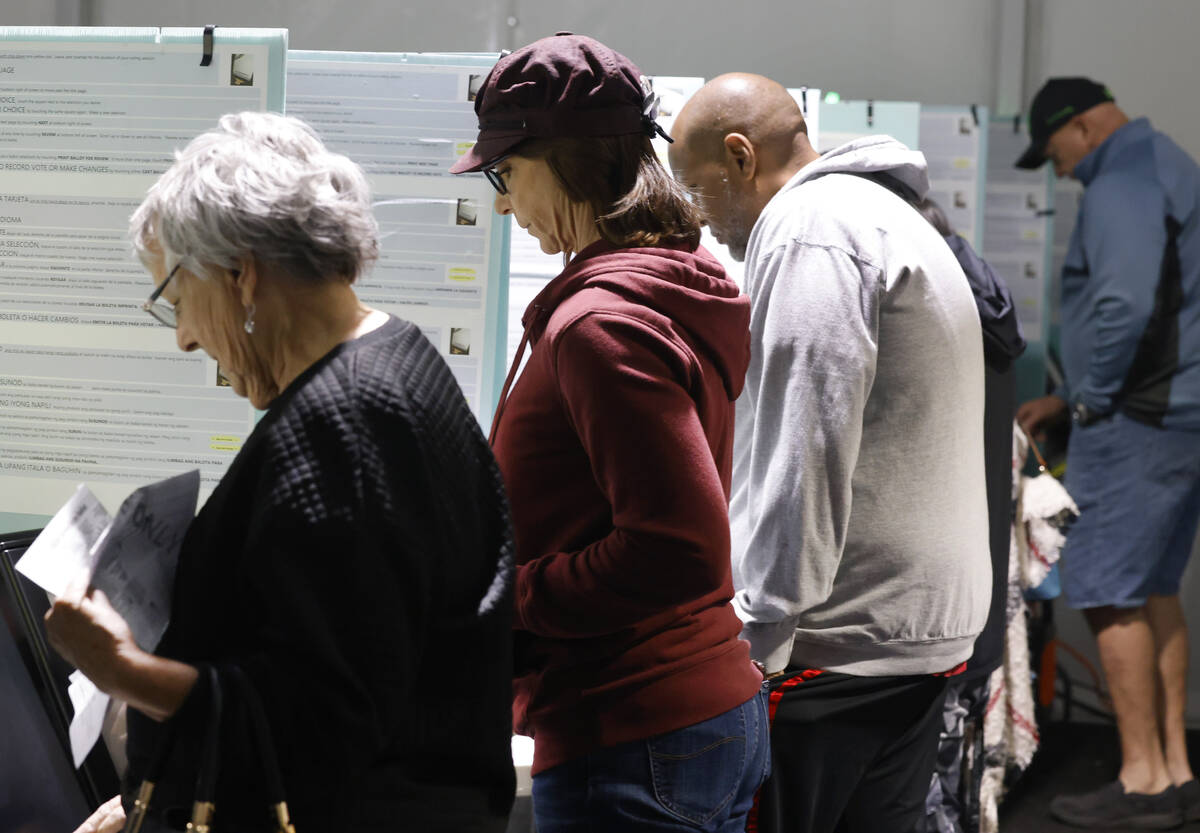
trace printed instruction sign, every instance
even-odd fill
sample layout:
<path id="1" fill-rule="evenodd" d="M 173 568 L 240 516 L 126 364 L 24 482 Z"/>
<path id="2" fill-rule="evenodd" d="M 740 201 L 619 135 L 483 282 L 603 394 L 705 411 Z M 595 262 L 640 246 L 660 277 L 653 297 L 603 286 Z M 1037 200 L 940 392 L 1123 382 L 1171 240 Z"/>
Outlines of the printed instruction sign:
<path id="1" fill-rule="evenodd" d="M 472 101 L 494 58 L 444 56 L 444 61 L 424 63 L 421 55 L 289 52 L 286 112 L 310 123 L 332 150 L 345 154 L 364 168 L 371 184 L 381 244 L 379 261 L 354 287 L 362 302 L 416 323 L 447 361 L 477 418 L 486 426 L 491 417 L 503 371 L 505 309 L 501 302 L 507 275 L 506 219 L 493 214 L 493 189 L 481 174 L 450 175 L 448 168 L 473 144 L 478 132 Z"/>
<path id="2" fill-rule="evenodd" d="M 147 190 L 172 163 L 174 153 L 228 112 L 280 108 L 285 31 L 219 29 L 210 64 L 202 67 L 200 30 L 0 28 L 0 170 L 4 171 L 0 193 L 0 512 L 51 515 L 83 480 L 103 501 L 116 506 L 137 485 L 193 468 L 200 470 L 202 495 L 211 491 L 252 427 L 252 408 L 223 384 L 215 363 L 202 352 L 182 353 L 173 334 L 139 308 L 153 288 L 152 280 L 132 255 L 127 235 L 128 219 Z"/>

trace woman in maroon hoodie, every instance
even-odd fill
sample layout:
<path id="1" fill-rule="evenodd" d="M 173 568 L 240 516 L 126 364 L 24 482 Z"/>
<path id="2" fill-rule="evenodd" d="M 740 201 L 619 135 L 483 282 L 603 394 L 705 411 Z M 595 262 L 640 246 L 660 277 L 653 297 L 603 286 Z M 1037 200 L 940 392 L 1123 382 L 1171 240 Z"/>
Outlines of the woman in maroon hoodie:
<path id="1" fill-rule="evenodd" d="M 498 192 L 494 208 L 534 234 L 544 251 L 571 258 L 563 272 L 538 295 L 524 314 L 525 335 L 493 422 L 491 441 L 508 487 L 517 545 L 515 727 L 535 737 L 534 808 L 538 831 L 741 830 L 769 763 L 767 722 L 759 672 L 751 662 L 733 609 L 727 510 L 735 404 L 749 359 L 749 304 L 711 256 L 699 247 L 700 222 L 685 193 L 658 162 L 649 138 L 659 129 L 648 84 L 629 60 L 590 38 L 558 34 L 502 58 L 484 81 L 475 105 L 480 122 L 479 141 L 452 171 L 484 171 Z M 512 384 L 527 344 L 532 350 L 520 380 Z"/>

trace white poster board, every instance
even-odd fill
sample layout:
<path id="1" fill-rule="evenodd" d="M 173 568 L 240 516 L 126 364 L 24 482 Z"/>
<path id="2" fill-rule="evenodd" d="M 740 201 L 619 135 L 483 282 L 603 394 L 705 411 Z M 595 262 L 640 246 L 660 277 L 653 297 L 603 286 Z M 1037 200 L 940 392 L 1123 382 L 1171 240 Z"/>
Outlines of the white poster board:
<path id="1" fill-rule="evenodd" d="M 1046 170 L 1028 171 L 1015 168 L 1014 163 L 1030 142 L 1024 127 L 1015 131 L 1012 118 L 992 121 L 989 136 L 989 157 L 985 208 L 986 222 L 981 254 L 1005 280 L 1012 294 L 1026 338 L 1031 341 L 1044 341 L 1046 277 L 1050 264 L 1050 234 L 1051 188 Z"/>
<path id="2" fill-rule="evenodd" d="M 493 189 L 481 174 L 452 175 L 447 170 L 478 136 L 473 97 L 496 57 L 290 51 L 288 58 L 286 111 L 312 124 L 330 148 L 348 156 L 364 167 L 371 185 L 381 240 L 380 260 L 354 287 L 363 302 L 416 323 L 448 362 L 474 413 L 486 430 L 495 406 L 504 368 L 508 220 L 493 213 Z"/>
<path id="3" fill-rule="evenodd" d="M 1030 143 L 1028 132 L 1017 119 L 1006 117 L 991 120 L 988 141 L 988 173 L 985 204 L 986 219 L 981 254 L 1002 278 L 1010 290 L 1028 347 L 1016 364 L 1018 402 L 1042 395 L 1045 383 L 1044 361 L 1050 317 L 1048 313 L 1048 273 L 1051 267 L 1053 239 L 1051 173 L 1045 168 L 1035 171 L 1020 170 L 1013 165 Z"/>
<path id="4" fill-rule="evenodd" d="M 989 118 L 987 108 L 975 106 L 965 107 L 944 107 L 922 106 L 920 114 L 920 148 L 927 160 L 931 187 L 929 195 L 943 210 L 954 230 L 977 249 L 982 245 L 986 180 L 987 141 Z"/>
<path id="5" fill-rule="evenodd" d="M 17 529 L 54 513 L 84 480 L 105 503 L 116 507 L 136 486 L 193 468 L 200 469 L 204 495 L 211 491 L 252 427 L 252 408 L 218 382 L 215 363 L 202 352 L 180 353 L 173 332 L 139 309 L 154 284 L 130 253 L 127 220 L 149 187 L 172 162 L 172 153 L 231 111 L 281 109 L 286 31 L 218 29 L 210 63 L 203 67 L 201 29 L 74 29 L 9 27 L 0 29 L 0 100 L 6 117 L 0 127 L 0 166 L 5 171 L 0 203 L 0 508 L 0 531 Z"/>

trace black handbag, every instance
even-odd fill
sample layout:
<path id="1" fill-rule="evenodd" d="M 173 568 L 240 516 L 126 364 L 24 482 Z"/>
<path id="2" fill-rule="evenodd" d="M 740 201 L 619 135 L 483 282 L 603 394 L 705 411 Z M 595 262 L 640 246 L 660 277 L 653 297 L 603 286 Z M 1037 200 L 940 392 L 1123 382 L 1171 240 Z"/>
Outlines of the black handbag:
<path id="1" fill-rule="evenodd" d="M 274 744 L 261 700 L 253 683 L 240 667 L 232 665 L 224 666 L 220 671 L 213 665 L 200 665 L 199 671 L 210 692 L 209 709 L 199 758 L 191 817 L 185 829 L 191 833 L 209 833 L 216 810 L 215 795 L 220 762 L 220 740 L 223 718 L 230 711 L 225 708 L 225 698 L 241 700 L 247 712 L 264 776 L 267 810 L 277 833 L 297 833 L 291 822 Z M 156 783 L 161 779 L 175 743 L 177 728 L 173 722 L 168 722 L 161 736 L 138 792 L 125 829 L 126 833 L 140 833 L 149 814 Z"/>

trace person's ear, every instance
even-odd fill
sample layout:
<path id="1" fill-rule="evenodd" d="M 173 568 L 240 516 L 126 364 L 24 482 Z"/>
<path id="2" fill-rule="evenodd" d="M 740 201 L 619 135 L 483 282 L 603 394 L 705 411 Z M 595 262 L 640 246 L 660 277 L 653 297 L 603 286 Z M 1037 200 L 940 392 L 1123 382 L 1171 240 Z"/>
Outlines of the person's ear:
<path id="1" fill-rule="evenodd" d="M 724 137 L 724 150 L 725 156 L 731 170 L 745 180 L 752 180 L 756 174 L 757 166 L 757 158 L 755 148 L 747 137 L 739 133 L 730 133 Z"/>
<path id="2" fill-rule="evenodd" d="M 1095 137 L 1095 132 L 1094 127 L 1089 120 L 1081 115 L 1077 115 L 1069 123 L 1069 127 L 1075 134 L 1086 146 L 1091 147 L 1091 144 Z"/>
<path id="3" fill-rule="evenodd" d="M 238 266 L 228 271 L 240 302 L 244 307 L 254 303 L 257 286 L 258 270 L 254 258 L 248 256 L 239 259 Z"/>

